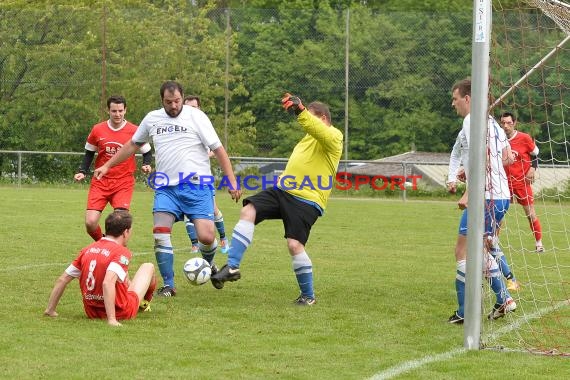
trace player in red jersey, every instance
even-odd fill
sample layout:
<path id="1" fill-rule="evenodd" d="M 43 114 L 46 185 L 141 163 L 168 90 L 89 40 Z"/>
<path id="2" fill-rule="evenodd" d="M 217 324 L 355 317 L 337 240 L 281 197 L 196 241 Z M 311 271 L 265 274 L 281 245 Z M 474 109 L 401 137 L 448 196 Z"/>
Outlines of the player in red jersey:
<path id="1" fill-rule="evenodd" d="M 126 247 L 131 234 L 132 218 L 128 211 L 118 210 L 108 215 L 105 221 L 105 230 L 106 236 L 81 250 L 77 257 L 58 279 L 50 295 L 49 302 L 44 314 L 53 317 L 57 317 L 56 307 L 68 284 L 75 278 L 79 279 L 85 313 L 90 318 L 107 319 L 109 325 L 120 326 L 119 320 L 123 320 L 135 318 L 139 310 L 150 310 L 149 304 L 156 286 L 156 278 L 154 274 L 154 265 L 150 263 L 143 263 L 131 281 L 128 275 L 128 266 L 131 260 L 131 253 Z"/>
<path id="2" fill-rule="evenodd" d="M 77 181 L 83 181 L 96 153 L 95 167 L 100 167 L 112 157 L 124 144 L 130 140 L 136 130 L 137 126 L 125 120 L 127 106 L 126 99 L 121 96 L 112 96 L 106 101 L 110 118 L 93 126 L 85 145 L 85 154 L 78 172 L 73 178 Z M 88 234 L 96 241 L 103 237 L 99 223 L 100 215 L 108 202 L 115 210 L 120 209 L 129 210 L 135 183 L 134 174 L 136 167 L 134 155 L 127 160 L 109 171 L 105 178 L 91 180 L 85 217 L 85 225 Z M 151 148 L 149 144 L 145 144 L 139 149 L 143 154 L 143 162 L 142 169 L 144 173 L 150 173 L 152 169 L 150 165 L 152 158 Z"/>
<path id="3" fill-rule="evenodd" d="M 513 197 L 523 207 L 524 211 L 534 235 L 536 243 L 536 252 L 544 252 L 544 247 L 542 241 L 542 231 L 540 222 L 535 211 L 532 184 L 535 179 L 535 172 L 538 166 L 538 156 L 539 150 L 531 136 L 516 129 L 517 123 L 516 117 L 511 112 L 506 112 L 501 115 L 501 125 L 509 141 L 515 160 L 513 164 L 505 167 L 509 185 Z"/>

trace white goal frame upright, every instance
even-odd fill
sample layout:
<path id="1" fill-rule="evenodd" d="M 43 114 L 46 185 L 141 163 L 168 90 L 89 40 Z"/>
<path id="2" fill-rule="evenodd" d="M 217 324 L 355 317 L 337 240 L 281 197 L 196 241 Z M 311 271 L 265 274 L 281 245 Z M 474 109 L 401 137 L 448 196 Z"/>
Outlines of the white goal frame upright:
<path id="1" fill-rule="evenodd" d="M 467 254 L 465 281 L 465 308 L 464 347 L 471 350 L 480 349 L 481 342 L 481 319 L 483 252 L 484 212 L 485 165 L 486 159 L 485 153 L 488 107 L 489 77 L 489 56 L 491 35 L 492 13 L 491 0 L 473 0 L 472 65 L 471 109 L 470 111 L 471 119 L 469 155 L 469 174 L 468 198 L 471 205 L 481 205 L 481 207 L 470 207 L 468 215 Z"/>
<path id="2" fill-rule="evenodd" d="M 554 21 L 567 34 L 564 39 L 529 70 L 524 73 L 520 79 L 489 106 L 489 63 L 492 17 L 492 0 L 473 0 L 472 68 L 471 73 L 472 82 L 471 101 L 471 120 L 469 158 L 470 181 L 468 189 L 468 198 L 471 205 L 484 205 L 484 201 L 486 149 L 486 140 L 487 120 L 489 113 L 516 89 L 555 55 L 570 41 L 570 20 L 565 18 L 565 12 L 570 11 L 570 5 L 558 0 L 524 0 L 530 5 L 538 8 Z M 468 231 L 467 242 L 468 248 L 466 275 L 464 346 L 468 350 L 481 349 L 482 295 L 483 246 L 484 218 L 484 207 L 471 207 L 468 216 Z M 549 10 L 556 9 L 563 9 L 562 16 L 556 13 L 552 14 Z"/>

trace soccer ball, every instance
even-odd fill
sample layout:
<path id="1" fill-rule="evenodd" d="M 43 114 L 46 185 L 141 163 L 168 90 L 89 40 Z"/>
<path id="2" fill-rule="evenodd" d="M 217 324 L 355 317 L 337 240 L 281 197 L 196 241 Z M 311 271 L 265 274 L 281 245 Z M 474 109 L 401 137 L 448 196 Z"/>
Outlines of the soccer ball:
<path id="1" fill-rule="evenodd" d="M 184 264 L 183 270 L 186 277 L 191 284 L 196 286 L 201 285 L 209 281 L 211 274 L 211 268 L 209 264 L 206 260 L 202 258 L 197 257 L 189 260 Z"/>

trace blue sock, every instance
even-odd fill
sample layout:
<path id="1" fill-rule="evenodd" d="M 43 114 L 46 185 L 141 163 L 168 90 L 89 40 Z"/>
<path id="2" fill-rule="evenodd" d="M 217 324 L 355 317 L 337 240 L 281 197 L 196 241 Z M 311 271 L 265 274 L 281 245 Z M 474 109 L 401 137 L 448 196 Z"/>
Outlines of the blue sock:
<path id="1" fill-rule="evenodd" d="M 464 317 L 465 288 L 465 277 L 466 261 L 462 260 L 457 263 L 457 267 L 455 284 L 458 306 L 457 314 L 461 317 Z"/>
<path id="2" fill-rule="evenodd" d="M 507 290 L 505 285 L 500 277 L 490 277 L 489 280 L 490 286 L 495 294 L 496 296 L 496 303 L 500 305 L 504 304 L 505 302 L 506 297 L 508 297 L 508 290 Z"/>
<path id="3" fill-rule="evenodd" d="M 309 257 L 305 251 L 300 254 L 292 256 L 292 265 L 300 290 L 302 295 L 311 298 L 315 298 L 313 286 L 313 280 L 312 263 Z"/>
<path id="4" fill-rule="evenodd" d="M 510 295 L 501 277 L 496 275 L 492 274 L 489 280 L 489 284 L 496 296 L 496 303 L 500 305 L 504 304 L 506 300 Z"/>
<path id="5" fill-rule="evenodd" d="M 500 248 L 495 248 L 491 249 L 491 255 L 494 257 L 498 264 L 501 272 L 506 279 L 515 279 L 514 276 L 511 271 L 506 258 L 504 254 L 501 250 Z"/>
<path id="6" fill-rule="evenodd" d="M 205 245 L 201 243 L 199 243 L 200 250 L 202 254 L 202 256 L 210 265 L 214 262 L 213 261 L 216 251 L 218 245 L 216 240 L 215 239 L 213 243 L 209 245 Z"/>
<path id="7" fill-rule="evenodd" d="M 198 245 L 198 240 L 196 230 L 194 224 L 190 221 L 186 221 L 185 225 L 187 233 L 190 239 L 193 246 L 196 245 Z"/>
<path id="8" fill-rule="evenodd" d="M 174 270 L 173 266 L 174 260 L 174 255 L 171 241 L 170 228 L 162 227 L 155 227 L 153 234 L 155 243 L 154 248 L 156 261 L 165 286 L 167 285 L 173 288 L 175 287 L 174 282 Z"/>
<path id="9" fill-rule="evenodd" d="M 228 253 L 228 258 L 227 263 L 230 268 L 239 268 L 241 261 L 246 250 L 251 243 L 253 237 L 254 227 L 254 223 L 247 221 L 243 220 L 239 220 L 234 228 L 232 236 L 232 240 L 230 249 Z"/>
<path id="10" fill-rule="evenodd" d="M 155 253 L 157 264 L 161 275 L 163 279 L 164 285 L 167 285 L 175 289 L 174 280 L 174 271 L 173 267 L 174 259 L 174 255 L 171 253 L 167 253 L 159 251 L 159 249 L 163 250 L 165 247 L 157 247 Z M 172 247 L 169 248 L 172 250 Z"/>
<path id="11" fill-rule="evenodd" d="M 496 298 L 496 303 L 500 305 L 504 304 L 507 298 L 510 298 L 510 295 L 503 281 L 501 271 L 497 262 L 494 258 L 490 257 L 487 259 L 488 273 L 489 278 L 488 280 L 491 288 L 495 294 Z"/>
<path id="12" fill-rule="evenodd" d="M 457 296 L 458 306 L 457 314 L 462 317 L 464 317 L 464 311 L 465 289 L 465 282 L 457 279 L 455 281 L 456 292 Z"/>
<path id="13" fill-rule="evenodd" d="M 220 237 L 220 239 L 224 239 L 226 237 L 225 230 L 224 220 L 221 211 L 220 211 L 218 215 L 215 215 L 215 220 L 214 218 L 215 225 Z"/>

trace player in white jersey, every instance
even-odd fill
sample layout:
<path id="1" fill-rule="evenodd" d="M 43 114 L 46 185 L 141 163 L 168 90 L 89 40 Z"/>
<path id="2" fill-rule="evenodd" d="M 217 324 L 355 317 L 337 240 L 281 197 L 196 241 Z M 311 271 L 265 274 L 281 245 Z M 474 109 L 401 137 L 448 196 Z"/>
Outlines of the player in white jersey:
<path id="1" fill-rule="evenodd" d="M 497 249 L 496 233 L 501 221 L 509 207 L 510 197 L 507 180 L 503 166 L 513 163 L 513 157 L 506 136 L 493 118 L 489 118 L 487 126 L 487 148 L 485 186 L 485 245 L 484 260 L 486 269 L 485 273 L 495 294 L 497 299 L 489 318 L 495 320 L 516 309 L 516 304 L 510 295 L 501 278 L 501 271 L 497 262 L 491 255 Z M 448 187 L 451 192 L 455 192 L 458 178 L 463 179 L 468 183 L 469 175 L 468 170 L 469 164 L 468 160 L 470 132 L 470 116 L 471 82 L 468 78 L 456 83 L 452 89 L 452 104 L 459 115 L 464 117 L 462 128 L 458 135 L 451 154 L 448 178 Z M 465 273 L 467 250 L 467 215 L 468 193 L 466 190 L 458 202 L 459 209 L 463 209 L 455 251 L 457 270 L 455 285 L 457 294 L 458 310 L 449 318 L 448 323 L 462 324 L 464 319 Z M 502 258 L 496 257 L 501 262 L 506 259 L 502 254 Z M 462 164 L 464 169 L 459 169 Z"/>
<path id="2" fill-rule="evenodd" d="M 215 199 L 215 189 L 213 189 L 212 193 L 214 204 L 214 223 L 220 237 L 219 249 L 222 254 L 227 254 L 229 249 L 229 243 L 225 231 L 225 225 L 222 212 L 219 208 Z M 194 225 L 191 220 L 185 220 L 185 224 L 187 233 L 191 242 L 191 254 L 199 254 L 200 252 L 199 244 Z M 201 110 L 201 101 L 199 96 L 195 95 L 187 95 L 184 99 L 184 104 Z M 214 155 L 209 149 L 208 153 L 210 157 Z"/>
<path id="3" fill-rule="evenodd" d="M 98 178 L 104 176 L 108 169 L 121 162 L 148 140 L 152 140 L 155 151 L 156 171 L 149 176 L 148 184 L 155 189 L 153 212 L 153 232 L 155 243 L 155 254 L 164 285 L 158 291 L 158 296 L 172 296 L 177 295 L 174 280 L 174 255 L 171 240 L 172 225 L 186 216 L 193 221 L 201 246 L 202 255 L 211 263 L 214 273 L 217 268 L 212 264 L 217 245 L 214 224 L 214 207 L 211 193 L 214 185 L 207 148 L 214 153 L 225 176 L 222 182 L 228 189 L 231 196 L 237 202 L 241 195 L 229 158 L 207 115 L 200 110 L 183 104 L 184 93 L 181 85 L 173 81 L 168 81 L 162 84 L 160 91 L 163 108 L 148 113 L 142 121 L 132 138 L 113 158 L 100 168 L 96 169 L 94 175 Z"/>

